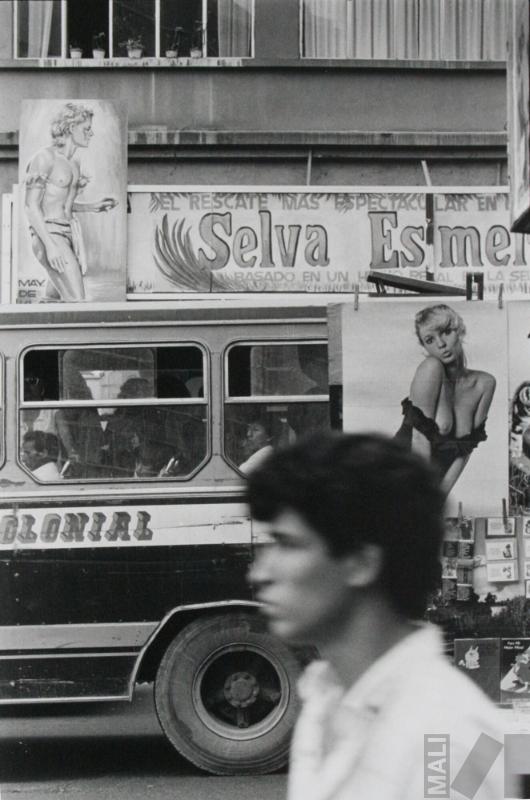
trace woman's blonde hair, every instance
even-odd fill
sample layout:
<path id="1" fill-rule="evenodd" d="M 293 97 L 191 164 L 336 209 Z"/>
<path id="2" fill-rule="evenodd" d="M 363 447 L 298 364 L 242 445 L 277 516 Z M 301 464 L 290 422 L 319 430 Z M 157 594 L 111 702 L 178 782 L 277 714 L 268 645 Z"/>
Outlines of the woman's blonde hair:
<path id="1" fill-rule="evenodd" d="M 414 322 L 416 335 L 420 344 L 424 345 L 420 333 L 420 328 L 427 324 L 431 324 L 436 320 L 440 320 L 436 326 L 437 330 L 442 330 L 448 327 L 456 331 L 461 339 L 465 336 L 466 328 L 462 317 L 453 309 L 445 304 L 436 304 L 438 305 L 429 306 L 421 310 L 416 314 Z"/>
<path id="2" fill-rule="evenodd" d="M 54 145 L 59 146 L 64 144 L 66 136 L 71 132 L 72 126 L 88 119 L 92 119 L 94 112 L 88 107 L 81 104 L 77 104 L 69 102 L 60 110 L 52 120 L 51 125 L 51 134 Z"/>

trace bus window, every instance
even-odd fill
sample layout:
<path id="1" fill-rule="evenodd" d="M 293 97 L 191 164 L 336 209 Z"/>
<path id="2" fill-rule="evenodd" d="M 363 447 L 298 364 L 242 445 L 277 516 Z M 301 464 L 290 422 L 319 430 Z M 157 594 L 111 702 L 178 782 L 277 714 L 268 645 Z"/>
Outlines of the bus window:
<path id="1" fill-rule="evenodd" d="M 23 359 L 23 394 L 20 411 L 20 462 L 38 481 L 46 482 L 92 479 L 118 480 L 129 479 L 139 480 L 189 477 L 207 456 L 207 400 L 204 396 L 204 358 L 202 350 L 195 345 L 141 347 L 133 346 L 56 349 L 35 348 L 26 352 Z"/>
<path id="2" fill-rule="evenodd" d="M 290 343 L 238 344 L 229 349 L 226 359 L 226 383 L 224 431 L 224 450 L 226 458 L 243 473 L 248 473 L 275 447 L 294 441 L 297 437 L 329 426 L 327 345 L 320 343 Z"/>

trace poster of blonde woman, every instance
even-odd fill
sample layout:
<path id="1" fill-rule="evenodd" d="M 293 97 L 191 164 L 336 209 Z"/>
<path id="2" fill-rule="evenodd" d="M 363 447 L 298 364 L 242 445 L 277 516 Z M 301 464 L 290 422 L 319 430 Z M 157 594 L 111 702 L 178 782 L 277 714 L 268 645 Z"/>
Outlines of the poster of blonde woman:
<path id="1" fill-rule="evenodd" d="M 99 100 L 25 100 L 22 105 L 20 128 L 18 257 L 15 263 L 15 302 L 74 302 L 124 299 L 126 282 L 126 241 L 127 131 L 125 114 L 117 104 Z"/>
<path id="2" fill-rule="evenodd" d="M 336 336 L 332 329 L 339 330 L 342 341 L 343 429 L 351 431 L 373 430 L 393 436 L 406 447 L 428 459 L 437 471 L 448 500 L 448 516 L 456 515 L 461 501 L 465 515 L 498 516 L 502 513 L 502 500 L 508 497 L 508 452 L 506 432 L 507 384 L 507 314 L 494 303 L 458 301 L 453 298 L 429 301 L 403 300 L 366 301 L 356 312 L 351 305 L 341 306 L 340 325 L 336 321 L 330 332 L 332 343 Z"/>

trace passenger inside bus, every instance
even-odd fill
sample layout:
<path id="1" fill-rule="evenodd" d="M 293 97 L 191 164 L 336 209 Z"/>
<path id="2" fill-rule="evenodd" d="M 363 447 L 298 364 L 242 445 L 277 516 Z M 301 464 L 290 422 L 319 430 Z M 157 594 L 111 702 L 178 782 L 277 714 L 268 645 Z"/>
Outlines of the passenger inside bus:
<path id="1" fill-rule="evenodd" d="M 180 460 L 177 456 L 171 455 L 169 448 L 166 446 L 161 448 L 156 445 L 147 443 L 140 448 L 138 453 L 134 477 L 140 478 L 166 477 L 178 474 L 180 466 Z"/>
<path id="2" fill-rule="evenodd" d="M 55 354 L 50 355 L 47 351 L 30 352 L 25 357 L 24 363 L 23 400 L 30 403 L 38 403 L 41 407 L 25 408 L 21 411 L 20 426 L 20 442 L 26 432 L 37 430 L 57 434 L 55 419 L 55 409 L 42 407 L 46 401 L 58 399 L 57 372 L 57 367 Z"/>
<path id="3" fill-rule="evenodd" d="M 140 448 L 146 445 L 149 439 L 158 439 L 157 422 L 153 407 L 137 406 L 119 406 L 110 416 L 105 432 L 105 437 L 110 455 L 113 476 L 132 477 L 134 474 Z M 149 383 L 145 378 L 137 377 L 130 377 L 123 383 L 117 395 L 117 399 L 139 399 L 152 396 Z"/>
<path id="4" fill-rule="evenodd" d="M 135 405 L 126 407 L 121 405 L 110 417 L 105 435 L 111 457 L 113 477 L 163 477 L 189 473 L 194 465 L 202 458 L 202 452 L 196 457 L 196 435 L 189 407 L 183 409 L 176 406 Z M 190 397 L 185 385 L 177 376 L 166 373 L 158 376 L 157 387 L 158 397 Z M 148 381 L 140 376 L 125 380 L 118 394 L 118 399 L 137 399 L 153 396 Z"/>
<path id="5" fill-rule="evenodd" d="M 98 477 L 109 473 L 110 468 L 108 447 L 105 437 L 105 432 L 97 408 L 88 406 L 57 409 L 55 419 L 65 462 L 68 462 L 68 469 L 64 476 L 71 478 L 85 478 Z M 76 369 L 67 369 L 63 383 L 63 394 L 65 399 L 92 400 L 92 394 L 81 372 Z"/>
<path id="6" fill-rule="evenodd" d="M 22 443 L 21 458 L 24 465 L 32 472 L 33 476 L 39 480 L 46 481 L 52 481 L 61 480 L 62 476 L 58 468 L 57 463 L 59 453 L 58 438 L 52 433 L 48 433 L 36 430 L 24 434 Z"/>
<path id="7" fill-rule="evenodd" d="M 207 451 L 207 405 L 192 398 L 204 396 L 203 355 L 198 347 L 135 347 L 117 348 L 75 348 L 64 350 L 40 348 L 28 351 L 24 357 L 24 389 L 20 414 L 20 447 L 25 433 L 42 428 L 56 435 L 59 451 L 58 468 L 64 478 L 72 480 L 97 479 L 110 480 L 187 477 L 203 462 Z"/>
<path id="8" fill-rule="evenodd" d="M 246 473 L 273 449 L 291 443 L 297 438 L 313 431 L 330 427 L 327 370 L 327 349 L 325 344 L 309 342 L 299 343 L 286 342 L 265 344 L 238 344 L 230 349 L 227 360 L 228 372 L 227 398 L 225 402 L 224 451 L 227 458 L 240 472 Z"/>
<path id="9" fill-rule="evenodd" d="M 311 384 L 304 390 L 303 395 L 327 395 L 329 391 L 328 382 L 328 372 L 327 351 L 320 345 L 305 344 L 297 347 L 297 356 L 300 369 Z M 290 404 L 287 413 L 287 421 L 294 435 L 291 437 L 291 441 L 303 435 L 315 432 L 329 427 L 329 408 L 325 405 L 306 404 Z"/>
<path id="10" fill-rule="evenodd" d="M 164 452 L 166 447 L 170 451 L 171 467 L 162 474 L 166 476 L 188 475 L 203 460 L 206 449 L 206 432 L 204 408 L 200 405 L 187 404 L 185 405 L 161 405 L 155 408 L 161 434 L 160 445 Z M 170 367 L 166 362 L 163 368 L 159 367 L 157 374 L 157 398 L 188 399 L 204 396 L 204 382 L 199 351 L 192 348 L 182 348 L 179 352 L 179 368 Z M 159 356 L 159 364 L 164 363 Z"/>
<path id="11" fill-rule="evenodd" d="M 27 408 L 23 410 L 21 420 L 21 429 L 20 431 L 22 438 L 25 433 L 38 430 L 46 432 L 57 433 L 55 422 L 55 409 L 42 408 Z M 42 402 L 46 394 L 45 383 L 43 377 L 35 374 L 29 374 L 24 376 L 24 400 L 30 402 Z"/>
<path id="12" fill-rule="evenodd" d="M 246 458 L 244 462 L 239 465 L 239 470 L 245 474 L 247 474 L 260 465 L 263 461 L 273 450 L 271 433 L 267 426 L 266 422 L 257 420 L 248 424 L 245 441 L 243 447 Z"/>

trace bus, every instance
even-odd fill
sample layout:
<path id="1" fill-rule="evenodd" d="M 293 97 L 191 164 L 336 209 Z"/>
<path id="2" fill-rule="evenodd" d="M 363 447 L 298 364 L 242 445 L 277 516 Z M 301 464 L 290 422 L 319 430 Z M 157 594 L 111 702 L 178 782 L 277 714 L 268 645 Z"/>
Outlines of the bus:
<path id="1" fill-rule="evenodd" d="M 330 424 L 325 307 L 248 307 L 226 299 L 213 306 L 159 301 L 115 304 L 7 306 L 0 308 L 0 381 L 1 385 L 0 500 L 0 704 L 131 700 L 137 683 L 153 681 L 156 712 L 165 735 L 177 751 L 203 769 L 216 774 L 265 773 L 285 764 L 297 703 L 294 685 L 308 652 L 293 651 L 268 633 L 247 580 L 248 566 L 263 537 L 249 518 L 244 496 L 245 476 L 271 449 Z"/>

